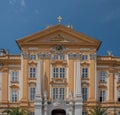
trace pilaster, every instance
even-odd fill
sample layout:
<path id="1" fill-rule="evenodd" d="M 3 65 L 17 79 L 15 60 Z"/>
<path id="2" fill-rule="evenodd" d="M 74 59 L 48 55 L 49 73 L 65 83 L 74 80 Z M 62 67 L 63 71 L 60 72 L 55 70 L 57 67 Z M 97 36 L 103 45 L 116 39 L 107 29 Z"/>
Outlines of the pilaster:
<path id="1" fill-rule="evenodd" d="M 110 71 L 109 69 L 109 100 L 110 102 L 114 101 L 114 76 L 112 68 Z"/>
<path id="2" fill-rule="evenodd" d="M 90 99 L 89 97 L 88 101 L 93 102 L 97 101 L 96 100 L 96 94 L 95 94 L 97 86 L 96 88 L 96 55 L 94 54 L 90 54 L 90 68 L 89 72 L 90 82 Z"/>
<path id="3" fill-rule="evenodd" d="M 23 64 L 22 68 L 23 66 L 23 76 L 22 74 L 23 80 L 23 96 L 21 102 L 22 102 L 22 106 L 27 106 L 28 104 L 28 62 L 29 54 L 27 52 L 22 54 L 23 58 L 22 63 L 23 61 L 22 65 Z"/>
<path id="4" fill-rule="evenodd" d="M 7 104 L 8 102 L 8 68 L 3 68 L 2 73 L 2 104 Z"/>

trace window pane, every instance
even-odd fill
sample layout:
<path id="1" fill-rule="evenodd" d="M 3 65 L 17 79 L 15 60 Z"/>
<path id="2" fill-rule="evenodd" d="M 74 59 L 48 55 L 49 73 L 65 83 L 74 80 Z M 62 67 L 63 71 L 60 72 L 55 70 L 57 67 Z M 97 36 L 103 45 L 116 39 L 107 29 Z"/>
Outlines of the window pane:
<path id="1" fill-rule="evenodd" d="M 88 55 L 82 55 L 82 60 L 88 60 Z"/>
<path id="2" fill-rule="evenodd" d="M 35 98 L 35 89 L 36 88 L 32 87 L 30 89 L 30 99 L 32 102 Z"/>
<path id="3" fill-rule="evenodd" d="M 102 90 L 100 92 L 100 102 L 104 102 L 105 100 L 105 92 L 106 91 Z"/>
<path id="4" fill-rule="evenodd" d="M 64 60 L 65 58 L 65 56 L 64 55 L 60 55 L 60 60 Z"/>
<path id="5" fill-rule="evenodd" d="M 58 55 L 56 53 L 54 56 L 55 61 L 56 60 L 58 60 Z"/>
<path id="6" fill-rule="evenodd" d="M 105 82 L 106 72 L 104 71 L 100 71 L 100 82 Z"/>
<path id="7" fill-rule="evenodd" d="M 64 88 L 60 88 L 59 93 L 60 99 L 64 99 Z"/>
<path id="8" fill-rule="evenodd" d="M 36 60 L 36 55 L 30 55 L 30 60 Z"/>
<path id="9" fill-rule="evenodd" d="M 53 75 L 54 78 L 58 78 L 58 68 L 54 68 Z"/>
<path id="10" fill-rule="evenodd" d="M 82 95 L 83 101 L 87 101 L 88 95 L 88 89 L 86 88 L 82 88 Z"/>
<path id="11" fill-rule="evenodd" d="M 57 99 L 58 97 L 58 88 L 53 88 L 53 99 Z"/>
<path id="12" fill-rule="evenodd" d="M 18 97 L 17 96 L 17 91 L 16 90 L 12 90 L 12 102 L 17 102 Z"/>
<path id="13" fill-rule="evenodd" d="M 12 80 L 13 82 L 18 80 L 18 72 L 17 71 L 13 71 L 12 74 Z"/>
<path id="14" fill-rule="evenodd" d="M 31 67 L 30 70 L 30 78 L 35 78 L 36 76 L 36 68 L 35 67 Z"/>
<path id="15" fill-rule="evenodd" d="M 65 68 L 60 68 L 60 78 L 64 78 L 65 76 Z"/>
<path id="16" fill-rule="evenodd" d="M 88 68 L 82 68 L 82 78 L 88 78 Z"/>

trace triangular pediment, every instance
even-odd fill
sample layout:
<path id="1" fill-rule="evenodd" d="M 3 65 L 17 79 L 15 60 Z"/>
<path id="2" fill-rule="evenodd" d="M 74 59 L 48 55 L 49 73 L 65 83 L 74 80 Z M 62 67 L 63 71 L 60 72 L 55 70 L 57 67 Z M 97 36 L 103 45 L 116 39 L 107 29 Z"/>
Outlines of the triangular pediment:
<path id="1" fill-rule="evenodd" d="M 17 42 L 20 48 L 21 48 L 28 45 L 29 46 L 33 46 L 53 44 L 67 44 L 72 45 L 87 46 L 93 46 L 97 49 L 99 46 L 101 42 L 88 36 L 74 30 L 70 28 L 60 25 L 55 25 L 57 26 L 53 26 L 48 28 L 44 30 L 34 34 L 21 39 L 17 40 Z"/>

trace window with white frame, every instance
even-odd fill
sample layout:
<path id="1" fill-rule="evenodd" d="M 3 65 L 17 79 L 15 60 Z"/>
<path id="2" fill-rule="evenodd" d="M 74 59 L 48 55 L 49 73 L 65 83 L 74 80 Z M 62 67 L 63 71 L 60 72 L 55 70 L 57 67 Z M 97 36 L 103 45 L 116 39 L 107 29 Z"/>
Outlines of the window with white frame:
<path id="1" fill-rule="evenodd" d="M 88 97 L 88 88 L 87 87 L 83 87 L 82 90 L 82 94 L 83 102 L 87 101 Z"/>
<path id="2" fill-rule="evenodd" d="M 30 101 L 34 101 L 35 97 L 35 87 L 30 87 L 30 93 L 29 91 L 30 97 Z"/>
<path id="3" fill-rule="evenodd" d="M 58 88 L 53 88 L 53 99 L 57 99 L 58 97 Z"/>
<path id="4" fill-rule="evenodd" d="M 64 60 L 65 58 L 65 56 L 64 55 L 60 55 L 60 60 Z"/>
<path id="5" fill-rule="evenodd" d="M 63 67 L 59 68 L 53 68 L 53 77 L 56 78 L 64 78 L 65 76 L 65 68 L 61 68 Z"/>
<path id="6" fill-rule="evenodd" d="M 18 71 L 12 71 L 12 82 L 14 82 L 18 81 Z"/>
<path id="7" fill-rule="evenodd" d="M 18 100 L 18 91 L 16 89 L 12 89 L 12 102 L 17 102 Z"/>
<path id="8" fill-rule="evenodd" d="M 53 88 L 53 99 L 63 99 L 64 101 L 65 92 L 65 88 Z"/>
<path id="9" fill-rule="evenodd" d="M 118 82 L 120 82 L 120 73 L 118 73 Z"/>
<path id="10" fill-rule="evenodd" d="M 36 60 L 36 55 L 35 54 L 31 54 L 30 56 L 30 60 Z"/>
<path id="11" fill-rule="evenodd" d="M 82 78 L 88 78 L 88 68 L 82 68 Z"/>
<path id="12" fill-rule="evenodd" d="M 83 61 L 88 60 L 88 55 L 82 55 L 81 58 Z"/>
<path id="13" fill-rule="evenodd" d="M 36 76 L 36 68 L 34 67 L 30 67 L 30 78 L 35 78 Z"/>
<path id="14" fill-rule="evenodd" d="M 100 90 L 100 102 L 104 102 L 105 100 L 105 94 L 106 96 L 105 90 Z"/>
<path id="15" fill-rule="evenodd" d="M 84 111 L 83 110 L 82 115 L 87 115 L 87 113 L 88 112 Z"/>
<path id="16" fill-rule="evenodd" d="M 58 78 L 58 68 L 54 68 L 53 71 L 53 76 L 54 78 Z"/>
<path id="17" fill-rule="evenodd" d="M 55 61 L 56 60 L 64 60 L 65 59 L 65 55 L 63 54 L 60 55 L 56 54 L 54 56 Z"/>
<path id="18" fill-rule="evenodd" d="M 120 102 L 120 90 L 119 88 L 117 92 L 118 102 Z"/>
<path id="19" fill-rule="evenodd" d="M 106 71 L 100 71 L 100 82 L 105 82 L 106 80 L 105 81 L 106 75 Z"/>
<path id="20" fill-rule="evenodd" d="M 65 68 L 60 68 L 60 78 L 64 78 L 65 76 Z"/>
<path id="21" fill-rule="evenodd" d="M 58 54 L 55 54 L 54 57 L 55 60 L 58 60 Z"/>

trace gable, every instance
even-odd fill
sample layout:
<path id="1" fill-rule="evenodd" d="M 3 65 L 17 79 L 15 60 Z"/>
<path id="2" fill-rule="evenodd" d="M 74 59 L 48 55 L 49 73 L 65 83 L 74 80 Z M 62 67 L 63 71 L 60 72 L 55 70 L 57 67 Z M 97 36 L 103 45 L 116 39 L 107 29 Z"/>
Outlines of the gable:
<path id="1" fill-rule="evenodd" d="M 49 44 L 50 45 L 58 44 L 69 45 L 76 46 L 76 45 L 84 48 L 87 47 L 95 47 L 93 48 L 98 49 L 101 43 L 101 42 L 88 36 L 74 30 L 70 28 L 60 25 L 55 25 L 57 26 L 49 27 L 49 28 L 34 34 L 21 39 L 17 40 L 17 43 L 20 48 L 20 49 L 24 47 L 34 46 L 38 47 L 44 45 L 44 46 Z"/>

